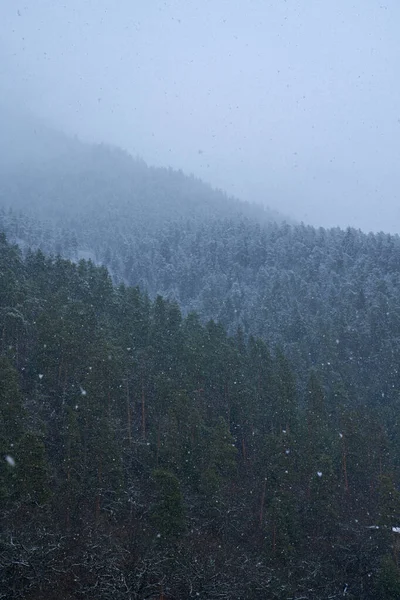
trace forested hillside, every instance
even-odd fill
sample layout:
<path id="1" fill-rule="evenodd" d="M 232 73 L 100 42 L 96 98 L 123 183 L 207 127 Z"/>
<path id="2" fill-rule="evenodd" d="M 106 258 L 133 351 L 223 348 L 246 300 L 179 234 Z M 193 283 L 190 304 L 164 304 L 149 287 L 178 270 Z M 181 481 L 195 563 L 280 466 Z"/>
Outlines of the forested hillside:
<path id="1" fill-rule="evenodd" d="M 399 385 L 398 359 L 400 348 L 400 240 L 398 236 L 383 234 L 366 234 L 353 229 L 317 229 L 302 225 L 278 224 L 235 212 L 234 202 L 231 218 L 227 217 L 229 200 L 215 192 L 206 204 L 201 194 L 211 191 L 202 183 L 178 173 L 152 170 L 138 165 L 139 172 L 148 174 L 148 186 L 140 184 L 144 200 L 141 205 L 136 196 L 122 198 L 118 193 L 106 210 L 96 208 L 96 189 L 101 197 L 105 188 L 94 186 L 86 206 L 85 185 L 66 183 L 70 196 L 64 196 L 65 214 L 61 221 L 48 219 L 47 225 L 23 212 L 0 210 L 0 226 L 13 242 L 19 242 L 23 248 L 33 247 L 77 261 L 81 257 L 90 257 L 95 263 L 107 266 L 115 282 L 137 285 L 153 299 L 158 295 L 177 301 L 184 315 L 195 309 L 203 322 L 211 318 L 222 323 L 231 335 L 241 326 L 245 335 L 255 335 L 274 345 L 280 344 L 296 368 L 304 387 L 310 367 L 320 370 L 324 384 L 331 389 L 344 384 L 359 403 L 366 397 L 376 404 L 396 396 Z M 36 189 L 28 184 L 27 198 Z M 216 210 L 214 216 L 204 213 L 211 207 Z M 165 213 L 160 205 L 165 196 Z M 72 198 L 74 189 L 77 199 L 74 205 Z M 34 214 L 40 215 L 39 207 Z"/>
<path id="2" fill-rule="evenodd" d="M 306 386 L 298 386 L 301 378 L 282 350 L 238 331 L 229 337 L 221 324 L 210 321 L 204 326 L 193 312 L 183 318 L 177 305 L 158 296 L 153 302 L 145 294 L 124 284 L 114 287 L 106 269 L 85 261 L 75 263 L 29 251 L 24 259 L 20 251 L 0 237 L 0 325 L 1 329 L 0 428 L 1 461 L 0 466 L 0 597 L 9 600 L 75 599 L 120 600 L 153 598 L 258 599 L 323 599 L 347 597 L 359 600 L 399 598 L 400 591 L 398 561 L 400 516 L 398 411 L 399 403 L 397 390 L 378 405 L 368 394 L 361 398 L 342 382 L 333 391 L 321 385 L 325 369 L 318 361 L 308 373 Z M 338 354 L 334 360 L 347 369 L 349 358 Z M 386 386 L 386 378 L 376 384 Z"/>

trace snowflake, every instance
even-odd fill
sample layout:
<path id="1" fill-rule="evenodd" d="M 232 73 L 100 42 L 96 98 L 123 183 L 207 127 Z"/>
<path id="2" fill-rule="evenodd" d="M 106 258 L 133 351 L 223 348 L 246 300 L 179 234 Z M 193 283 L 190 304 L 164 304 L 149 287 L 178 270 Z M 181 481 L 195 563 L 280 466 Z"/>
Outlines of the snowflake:
<path id="1" fill-rule="evenodd" d="M 6 455 L 5 458 L 6 462 L 12 467 L 15 467 L 15 461 L 13 457 L 9 455 Z"/>

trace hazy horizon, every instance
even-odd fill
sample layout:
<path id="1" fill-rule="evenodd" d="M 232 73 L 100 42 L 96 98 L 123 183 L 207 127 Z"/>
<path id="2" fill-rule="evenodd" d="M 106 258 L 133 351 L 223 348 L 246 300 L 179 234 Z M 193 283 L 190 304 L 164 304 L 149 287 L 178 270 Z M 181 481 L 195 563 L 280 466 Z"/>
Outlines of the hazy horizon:
<path id="1" fill-rule="evenodd" d="M 397 32 L 400 15 L 400 5 L 392 1 L 380 4 L 371 1 L 337 2 L 329 6 L 316 1 L 205 1 L 199 6 L 181 0 L 135 4 L 122 0 L 116 5 L 109 0 L 72 0 L 66 5 L 48 0 L 29 0 L 19 5 L 11 0 L 3 0 L 0 11 L 3 33 L 0 44 L 2 96 L 22 104 L 67 133 L 91 141 L 103 141 L 118 145 L 151 164 L 182 169 L 242 199 L 263 203 L 294 218 L 318 226 L 352 226 L 366 230 L 400 232 L 400 85 L 396 80 L 400 43 Z"/>

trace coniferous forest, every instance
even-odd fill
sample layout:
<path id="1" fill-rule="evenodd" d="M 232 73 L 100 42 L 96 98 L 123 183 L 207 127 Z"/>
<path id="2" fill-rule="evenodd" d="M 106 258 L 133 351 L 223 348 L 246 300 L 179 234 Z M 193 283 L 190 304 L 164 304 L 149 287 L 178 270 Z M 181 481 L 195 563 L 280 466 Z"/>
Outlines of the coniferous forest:
<path id="1" fill-rule="evenodd" d="M 50 164 L 19 167 L 1 176 L 0 303 L 0 599 L 179 600 L 192 598 L 258 600 L 395 599 L 400 598 L 400 439 L 399 435 L 400 281 L 400 241 L 398 236 L 272 222 L 269 211 L 230 199 L 199 181 L 169 170 L 152 169 L 116 150 L 76 145 L 70 155 Z"/>
<path id="2" fill-rule="evenodd" d="M 137 288 L 113 285 L 107 270 L 88 261 L 74 262 L 45 256 L 40 250 L 25 255 L 1 237 L 1 431 L 1 484 L 0 597 L 10 599 L 107 598 L 340 598 L 345 590 L 348 598 L 397 598 L 400 592 L 398 565 L 400 510 L 399 474 L 398 399 L 395 394 L 388 402 L 357 401 L 345 385 L 325 390 L 319 369 L 310 369 L 303 387 L 282 349 L 245 335 L 241 329 L 229 337 L 222 325 L 210 321 L 203 325 L 194 312 L 183 317 L 177 305 L 158 296 L 153 302 Z"/>

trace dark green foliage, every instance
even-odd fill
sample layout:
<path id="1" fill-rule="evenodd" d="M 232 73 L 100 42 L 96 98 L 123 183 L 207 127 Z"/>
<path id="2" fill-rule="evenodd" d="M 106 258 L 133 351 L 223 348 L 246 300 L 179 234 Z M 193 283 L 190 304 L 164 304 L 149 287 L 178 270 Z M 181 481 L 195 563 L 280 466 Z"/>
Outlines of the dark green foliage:
<path id="1" fill-rule="evenodd" d="M 158 532 L 157 536 L 169 539 L 179 536 L 183 531 L 185 527 L 185 514 L 183 498 L 178 478 L 173 474 L 164 470 L 158 469 L 153 471 L 152 476 L 155 487 L 156 498 L 151 509 L 151 521 Z"/>
<path id="2" fill-rule="evenodd" d="M 398 562 L 400 514 L 400 448 L 397 423 L 398 395 L 394 390 L 379 399 L 363 395 L 347 353 L 356 351 L 354 337 L 349 336 L 345 348 L 329 339 L 315 337 L 310 352 L 331 352 L 335 375 L 317 360 L 312 371 L 297 353 L 297 371 L 281 346 L 271 352 L 265 341 L 247 335 L 240 326 L 231 337 L 220 323 L 211 320 L 204 326 L 195 312 L 183 317 L 176 304 L 160 296 L 153 302 L 136 288 L 113 286 L 106 270 L 84 261 L 78 263 L 29 252 L 25 259 L 2 237 L 0 261 L 2 266 L 0 382 L 0 528 L 0 599 L 83 598 L 98 600 L 202 597 L 212 599 L 311 598 L 315 600 L 346 596 L 363 600 L 398 597 Z M 250 246 L 242 245 L 237 260 L 248 268 L 254 261 Z M 275 286 L 275 293 L 283 302 L 286 285 L 295 286 L 290 280 Z M 370 295 L 357 295 L 357 310 L 363 311 Z M 377 370 L 375 389 L 388 386 Z M 382 356 L 386 361 L 389 341 L 381 340 Z M 316 264 L 303 267 L 316 271 Z"/>
<path id="3" fill-rule="evenodd" d="M 394 562 L 393 558 L 389 556 L 385 556 L 382 560 L 381 566 L 377 576 L 375 598 L 378 600 L 397 600 L 400 596 L 400 573 L 398 565 Z"/>
<path id="4" fill-rule="evenodd" d="M 19 386 L 18 373 L 8 358 L 0 355 L 0 472 L 0 505 L 7 506 L 7 500 L 11 500 L 16 495 L 16 488 L 20 487 L 16 481 L 17 477 L 21 483 L 21 476 L 16 474 L 16 466 L 19 462 L 21 454 L 21 447 L 24 430 L 24 413 L 21 394 Z"/>
<path id="5" fill-rule="evenodd" d="M 31 433 L 25 433 L 21 439 L 17 442 L 15 449 L 15 478 L 16 498 L 22 500 L 22 502 L 30 504 L 41 505 L 49 499 L 50 493 L 50 488 L 49 475 L 46 460 L 46 455 L 45 446 L 42 439 L 36 435 Z"/>

